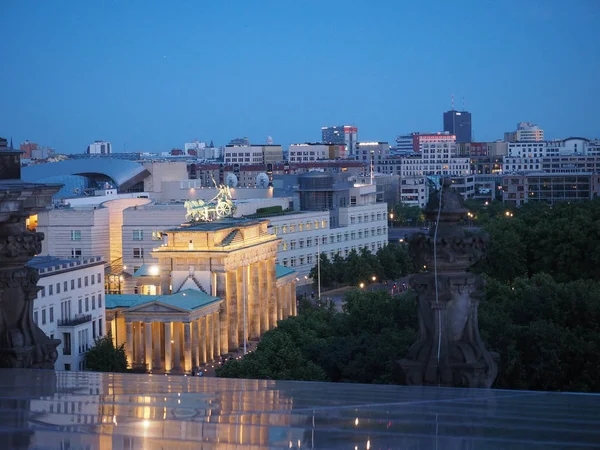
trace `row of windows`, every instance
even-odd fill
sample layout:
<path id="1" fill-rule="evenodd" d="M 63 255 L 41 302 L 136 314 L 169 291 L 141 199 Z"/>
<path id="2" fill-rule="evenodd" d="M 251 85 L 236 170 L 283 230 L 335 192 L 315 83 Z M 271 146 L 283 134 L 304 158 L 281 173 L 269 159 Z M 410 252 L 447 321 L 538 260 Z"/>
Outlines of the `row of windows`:
<path id="1" fill-rule="evenodd" d="M 144 230 L 138 229 L 132 231 L 133 239 L 135 241 L 140 241 L 144 240 Z M 160 231 L 152 231 L 151 238 L 154 241 L 159 241 L 163 239 L 163 233 Z"/>
<path id="2" fill-rule="evenodd" d="M 273 233 L 277 235 L 297 232 L 309 231 L 314 228 L 315 230 L 321 228 L 327 228 L 328 220 L 316 220 L 312 222 L 310 221 L 295 224 L 285 225 L 282 226 L 276 225 L 273 226 Z"/>
<path id="3" fill-rule="evenodd" d="M 335 250 L 328 253 L 322 252 L 327 254 L 328 257 L 331 261 L 337 255 L 346 258 L 352 250 L 359 251 L 363 248 L 365 248 L 373 253 L 380 249 L 385 245 L 381 242 L 367 244 L 360 246 L 353 246 L 349 248 Z M 316 262 L 319 254 L 315 254 L 311 254 L 297 257 L 285 258 L 282 259 L 282 265 L 289 267 L 295 267 L 307 265 L 313 266 Z"/>
<path id="4" fill-rule="evenodd" d="M 101 285 L 101 280 L 102 274 L 98 273 L 95 275 L 87 276 L 83 277 L 83 284 L 87 287 L 91 282 L 91 286 L 97 283 Z M 59 294 L 61 293 L 61 282 L 55 284 L 51 284 L 47 286 L 48 290 L 48 295 Z M 70 282 L 65 280 L 62 284 L 62 292 L 68 292 L 70 285 L 70 290 L 75 290 L 75 279 L 71 279 Z M 45 298 L 46 294 L 46 286 L 43 286 L 40 291 L 40 296 Z M 80 276 L 77 280 L 77 288 L 82 288 L 82 279 Z"/>
<path id="5" fill-rule="evenodd" d="M 377 212 L 379 213 L 372 213 L 371 212 L 370 217 L 368 213 L 356 215 L 351 215 L 350 218 L 350 223 L 353 224 L 357 223 L 368 222 L 369 220 L 369 216 L 371 221 L 380 221 L 384 219 L 385 219 L 385 214 L 381 212 Z"/>
<path id="6" fill-rule="evenodd" d="M 319 238 L 314 238 L 299 239 L 298 241 L 292 240 L 288 242 L 281 242 L 279 246 L 280 251 L 294 250 L 297 248 L 307 248 L 315 246 L 319 243 L 322 245 L 332 244 L 338 242 L 353 240 L 358 236 L 358 239 L 366 238 L 370 236 L 381 235 L 386 233 L 387 229 L 386 227 L 379 227 L 374 228 L 342 233 L 338 233 L 335 235 L 323 236 Z"/>
<path id="7" fill-rule="evenodd" d="M 42 308 L 41 311 L 41 325 L 46 325 L 47 321 L 47 318 L 49 323 L 54 323 L 54 308 L 55 307 L 51 306 L 48 308 Z M 38 310 L 34 310 L 33 315 L 33 319 L 35 324 L 38 325 L 39 323 L 39 314 L 38 316 L 39 311 Z M 48 315 L 47 317 L 47 313 L 48 311 Z"/>
<path id="8" fill-rule="evenodd" d="M 46 325 L 46 323 L 54 323 L 54 307 L 50 306 L 49 308 L 41 308 L 41 310 L 34 310 L 33 316 L 35 324 L 40 324 L 37 319 L 41 319 L 41 325 Z M 61 302 L 61 320 L 71 320 L 71 300 L 66 300 Z M 78 299 L 78 313 L 79 315 L 83 314 L 85 305 L 85 312 L 90 312 L 90 297 L 85 297 L 85 299 Z M 102 308 L 102 294 L 98 294 L 97 299 L 95 294 L 91 296 L 91 309 L 92 311 L 98 308 Z"/>

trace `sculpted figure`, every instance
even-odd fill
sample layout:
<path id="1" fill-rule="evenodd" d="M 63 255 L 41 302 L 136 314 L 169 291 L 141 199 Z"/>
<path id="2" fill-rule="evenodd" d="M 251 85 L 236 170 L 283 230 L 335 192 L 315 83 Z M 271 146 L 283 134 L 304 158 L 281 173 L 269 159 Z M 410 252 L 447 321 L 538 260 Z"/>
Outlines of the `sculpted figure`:
<path id="1" fill-rule="evenodd" d="M 418 235 L 409 240 L 410 252 L 419 267 L 427 268 L 428 272 L 414 275 L 410 283 L 418 296 L 419 337 L 409 350 L 406 358 L 399 362 L 405 373 L 407 384 L 471 387 L 491 387 L 497 375 L 497 365 L 494 359 L 497 355 L 490 354 L 486 349 L 479 333 L 477 316 L 478 304 L 484 285 L 481 276 L 469 272 L 469 267 L 485 254 L 485 236 L 470 236 L 458 222 L 468 211 L 463 208 L 461 196 L 451 189 L 449 181 L 444 180 L 441 192 L 441 210 L 439 214 L 439 223 L 431 227 L 429 235 Z M 440 192 L 432 198 L 425 214 L 433 221 L 437 220 L 440 201 Z M 437 266 L 437 278 L 433 269 L 434 262 Z M 437 225 L 437 236 L 434 229 Z M 434 260 L 434 245 L 436 249 Z"/>

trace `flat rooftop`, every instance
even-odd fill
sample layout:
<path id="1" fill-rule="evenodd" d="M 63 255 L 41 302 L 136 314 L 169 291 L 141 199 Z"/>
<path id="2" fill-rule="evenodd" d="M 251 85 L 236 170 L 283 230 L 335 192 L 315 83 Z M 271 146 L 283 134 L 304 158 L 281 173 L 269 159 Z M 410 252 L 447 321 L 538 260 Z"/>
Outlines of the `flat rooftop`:
<path id="1" fill-rule="evenodd" d="M 596 449 L 600 440 L 600 394 L 586 394 L 352 384 L 206 378 L 175 376 L 3 369 L 0 373 L 0 406 L 3 419 L 0 423 L 3 448 L 130 448 L 325 449 L 467 449 L 566 449 Z"/>

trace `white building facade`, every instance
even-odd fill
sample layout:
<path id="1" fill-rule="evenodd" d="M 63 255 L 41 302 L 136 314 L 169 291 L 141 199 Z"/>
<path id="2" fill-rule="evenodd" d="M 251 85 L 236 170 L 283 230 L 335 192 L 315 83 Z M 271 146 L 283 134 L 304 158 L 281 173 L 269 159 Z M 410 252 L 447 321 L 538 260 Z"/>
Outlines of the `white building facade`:
<path id="1" fill-rule="evenodd" d="M 519 122 L 517 125 L 517 130 L 513 132 L 509 132 L 505 133 L 505 141 L 510 142 L 531 142 L 544 141 L 544 130 L 532 123 L 528 122 Z"/>
<path id="2" fill-rule="evenodd" d="M 309 211 L 270 217 L 272 232 L 282 239 L 277 254 L 277 263 L 294 269 L 300 278 L 307 277 L 311 269 L 315 266 L 319 252 L 325 253 L 330 260 L 337 254 L 344 258 L 353 250 L 359 252 L 364 248 L 373 253 L 375 253 L 388 243 L 387 203 L 376 201 L 376 185 L 365 186 L 357 185 L 350 189 L 350 205 L 339 208 L 335 211 Z M 331 226 L 331 213 L 335 214 L 338 226 Z"/>
<path id="3" fill-rule="evenodd" d="M 94 143 L 90 144 L 87 148 L 86 153 L 91 154 L 111 154 L 112 152 L 112 147 L 110 142 L 100 141 L 95 141 Z"/>
<path id="4" fill-rule="evenodd" d="M 58 370 L 85 370 L 85 352 L 94 345 L 94 340 L 104 335 L 106 331 L 104 296 L 104 261 L 99 257 L 79 259 L 70 259 L 45 256 L 40 256 L 30 261 L 28 265 L 38 271 L 39 277 L 38 285 L 41 289 L 38 293 L 33 306 L 33 321 L 51 338 L 60 339 L 61 343 L 58 348 L 58 357 L 55 366 Z"/>

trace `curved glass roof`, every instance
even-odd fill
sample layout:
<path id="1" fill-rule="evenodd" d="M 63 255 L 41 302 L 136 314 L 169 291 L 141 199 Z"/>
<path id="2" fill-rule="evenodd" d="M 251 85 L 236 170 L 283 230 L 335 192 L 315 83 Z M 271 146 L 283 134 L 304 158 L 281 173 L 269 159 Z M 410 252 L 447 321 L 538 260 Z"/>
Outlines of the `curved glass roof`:
<path id="1" fill-rule="evenodd" d="M 90 176 L 99 176 L 110 178 L 119 190 L 125 190 L 147 177 L 151 174 L 143 165 L 137 162 L 125 160 L 109 158 L 83 158 L 81 159 L 73 159 L 57 162 L 40 164 L 28 166 L 22 168 L 22 180 L 30 182 L 45 182 L 51 178 L 62 177 L 73 175 Z"/>

